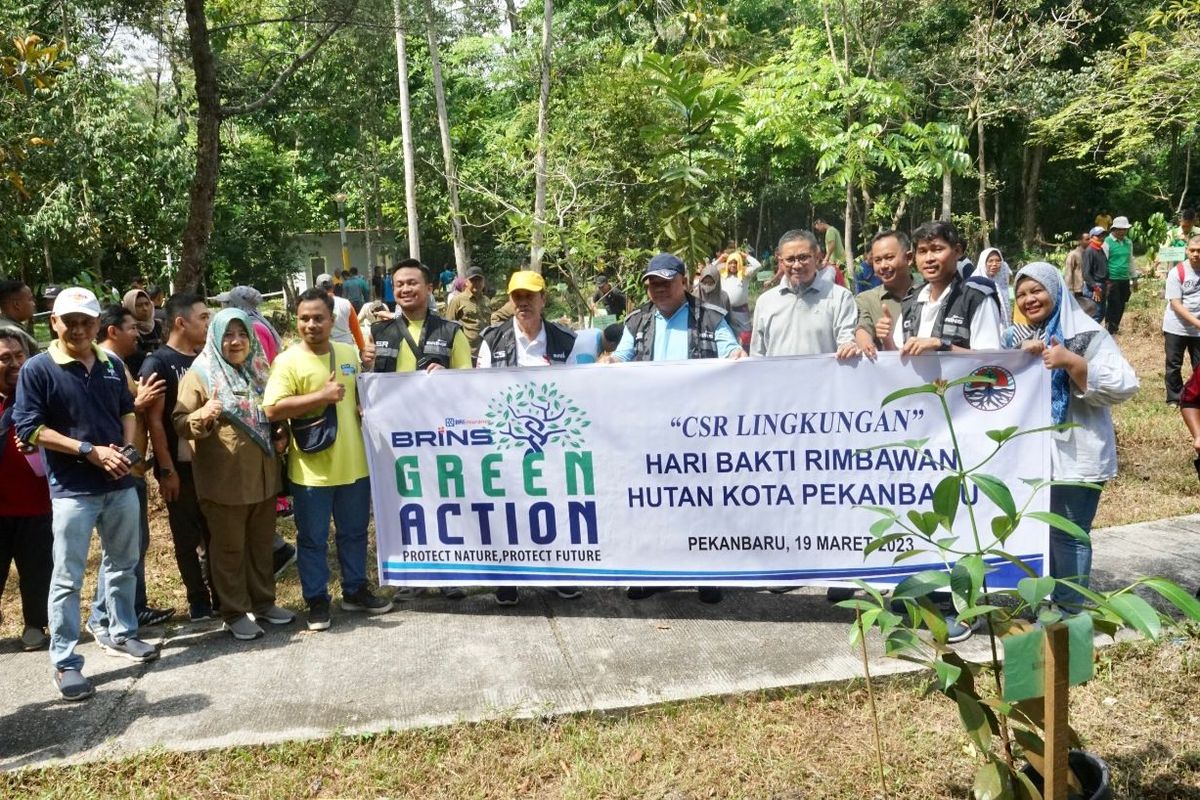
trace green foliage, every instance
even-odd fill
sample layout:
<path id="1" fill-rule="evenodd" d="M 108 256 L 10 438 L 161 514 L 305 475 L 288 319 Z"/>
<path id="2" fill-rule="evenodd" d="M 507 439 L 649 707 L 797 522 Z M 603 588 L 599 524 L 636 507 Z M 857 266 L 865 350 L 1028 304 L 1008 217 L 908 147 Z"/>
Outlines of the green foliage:
<path id="1" fill-rule="evenodd" d="M 859 582 L 869 597 L 839 603 L 859 614 L 849 636 L 854 645 L 871 629 L 879 630 L 886 655 L 919 664 L 930 670 L 929 689 L 943 694 L 956 704 L 962 725 L 980 758 L 973 789 L 975 799 L 1033 797 L 1014 756 L 1023 756 L 1042 772 L 1045 725 L 1040 700 L 1007 703 L 1000 688 L 1005 669 L 1030 672 L 1042 656 L 1033 649 L 1007 650 L 1004 665 L 998 658 L 1000 640 L 1032 630 L 1031 618 L 1046 626 L 1061 624 L 1064 613 L 1088 614 L 1095 629 L 1112 635 L 1123 626 L 1155 639 L 1178 623 L 1134 591 L 1139 588 L 1154 592 L 1187 620 L 1200 621 L 1200 602 L 1186 590 L 1163 578 L 1145 578 L 1122 590 L 1098 593 L 1068 580 L 1035 575 L 1005 548 L 1005 540 L 1026 519 L 1048 524 L 1086 542 L 1089 535 L 1073 522 L 1055 513 L 1028 510 L 1039 493 L 1055 485 L 1088 485 L 1034 478 L 1024 480 L 1030 494 L 1019 507 L 1006 483 L 981 469 L 1015 438 L 1065 426 L 1021 430 L 1013 427 L 987 432 L 994 448 L 972 467 L 960 449 L 945 391 L 978 378 L 969 375 L 951 382 L 941 381 L 895 391 L 882 402 L 885 406 L 903 397 L 928 396 L 935 398 L 948 428 L 958 466 L 935 487 L 932 511 L 910 511 L 904 517 L 886 508 L 869 508 L 880 517 L 869 531 L 872 541 L 864 552 L 872 552 L 899 538 L 910 537 L 920 544 L 895 559 L 921 551 L 937 553 L 946 565 L 946 571 L 925 570 L 900 581 L 887 601 L 878 590 Z M 959 620 L 985 619 L 992 647 L 985 666 L 967 663 L 947 644 L 947 626 L 928 596 L 948 588 Z M 1003 559 L 1030 573 L 1012 589 L 999 590 L 988 587 L 989 560 Z M 971 503 L 961 515 L 962 488 L 968 484 L 975 486 L 1002 512 L 986 524 Z M 1058 585 L 1072 587 L 1086 599 L 1085 607 L 1068 609 L 1050 608 L 1044 603 Z M 967 519 L 968 537 L 945 536 L 964 515 Z M 903 606 L 903 614 L 894 613 L 896 604 Z M 913 446 L 907 441 L 887 446 Z M 1079 741 L 1073 730 L 1068 738 Z"/>

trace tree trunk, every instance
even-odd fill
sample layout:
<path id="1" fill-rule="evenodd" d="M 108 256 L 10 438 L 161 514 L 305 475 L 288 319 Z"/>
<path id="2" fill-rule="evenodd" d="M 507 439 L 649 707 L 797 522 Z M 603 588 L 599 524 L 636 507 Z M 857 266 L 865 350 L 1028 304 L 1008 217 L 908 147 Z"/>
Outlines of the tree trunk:
<path id="1" fill-rule="evenodd" d="M 48 235 L 45 233 L 42 234 L 42 246 L 44 261 L 46 272 L 46 279 L 48 284 L 54 284 L 54 278 Z"/>
<path id="2" fill-rule="evenodd" d="M 451 219 L 457 275 L 464 277 L 470 265 L 470 256 L 464 235 L 460 209 L 457 180 L 443 80 L 440 62 L 435 19 L 433 9 L 432 0 L 425 0 L 426 29 L 434 86 L 439 126 L 449 200 L 451 208 Z"/>
<path id="3" fill-rule="evenodd" d="M 197 128 L 196 163 L 190 190 L 189 213 L 183 234 L 180 267 L 174 280 L 177 291 L 196 291 L 202 282 L 213 220 L 213 210 L 219 166 L 219 136 L 221 120 L 216 66 L 210 43 L 205 11 L 205 0 L 185 0 L 184 4 L 197 100 Z"/>
<path id="4" fill-rule="evenodd" d="M 977 198 L 978 202 L 978 211 L 981 227 L 980 235 L 983 247 L 990 247 L 989 220 L 986 197 L 987 185 L 986 158 L 984 124 L 982 118 L 976 117 L 976 124 L 978 151 L 978 162 L 979 181 Z"/>
<path id="5" fill-rule="evenodd" d="M 1023 242 L 1026 249 L 1031 250 L 1035 245 L 1037 240 L 1040 178 L 1040 174 L 1045 158 L 1045 150 L 1043 145 L 1036 145 L 1030 148 L 1026 148 L 1025 161 L 1027 166 L 1023 170 L 1023 217 L 1022 224 Z"/>
<path id="6" fill-rule="evenodd" d="M 514 0 L 505 0 L 507 21 L 510 29 L 510 36 L 515 38 L 517 34 L 518 24 L 518 20 L 517 11 Z"/>
<path id="7" fill-rule="evenodd" d="M 952 218 L 953 176 L 949 163 L 943 165 L 942 186 L 942 198 L 940 220 L 950 222 Z"/>
<path id="8" fill-rule="evenodd" d="M 853 222 L 853 186 L 847 182 L 844 215 L 844 229 L 843 233 L 844 243 L 844 273 L 848 286 L 853 287 L 853 271 L 850 265 L 852 260 L 851 249 Z M 824 241 L 820 245 L 824 247 Z"/>
<path id="9" fill-rule="evenodd" d="M 551 71 L 553 0 L 544 0 L 542 41 L 541 77 L 538 118 L 537 141 L 535 160 L 535 197 L 533 227 L 531 239 L 530 270 L 541 274 L 544 249 L 545 223 L 548 121 Z"/>
<path id="10" fill-rule="evenodd" d="M 365 163 L 362 172 L 362 193 L 363 215 L 364 234 L 367 266 L 363 277 L 370 283 L 375 269 L 375 262 L 371 231 L 370 177 Z"/>
<path id="11" fill-rule="evenodd" d="M 416 199 L 414 150 L 411 129 L 411 111 L 405 37 L 405 18 L 401 0 L 393 0 L 393 9 L 395 33 L 395 44 L 398 72 L 398 83 L 400 103 L 401 127 L 407 221 L 406 238 L 408 242 L 409 257 L 420 260 L 420 241 L 419 222 Z"/>

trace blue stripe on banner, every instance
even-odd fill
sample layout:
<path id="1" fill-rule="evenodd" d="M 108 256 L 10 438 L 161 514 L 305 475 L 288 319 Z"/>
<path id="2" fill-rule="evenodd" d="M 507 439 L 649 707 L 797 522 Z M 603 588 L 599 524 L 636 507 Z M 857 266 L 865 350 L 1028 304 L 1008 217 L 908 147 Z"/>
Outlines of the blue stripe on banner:
<path id="1" fill-rule="evenodd" d="M 943 569 L 942 563 L 844 570 L 700 571 L 659 571 L 580 569 L 549 567 L 535 567 L 387 561 L 384 566 L 384 578 L 388 580 L 467 580 L 483 578 L 496 581 L 531 582 L 548 579 L 569 579 L 582 583 L 629 582 L 634 581 L 647 583 L 704 580 L 741 580 L 754 581 L 861 578 L 886 582 L 897 582 L 907 576 L 931 569 Z M 996 568 L 989 576 L 998 585 L 1014 585 L 1025 573 L 1005 559 L 993 558 L 986 561 Z M 1042 554 L 1020 555 L 1021 560 L 1036 573 L 1041 574 L 1043 563 Z"/>

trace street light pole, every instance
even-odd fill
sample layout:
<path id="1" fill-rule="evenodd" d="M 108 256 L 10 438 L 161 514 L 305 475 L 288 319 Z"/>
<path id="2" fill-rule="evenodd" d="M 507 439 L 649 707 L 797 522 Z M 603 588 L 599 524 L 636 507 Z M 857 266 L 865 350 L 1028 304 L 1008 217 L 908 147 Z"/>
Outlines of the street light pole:
<path id="1" fill-rule="evenodd" d="M 348 275 L 351 267 L 350 256 L 347 242 L 345 220 L 344 208 L 348 195 L 344 192 L 339 192 L 334 197 L 337 204 L 339 221 L 339 226 L 343 275 Z"/>

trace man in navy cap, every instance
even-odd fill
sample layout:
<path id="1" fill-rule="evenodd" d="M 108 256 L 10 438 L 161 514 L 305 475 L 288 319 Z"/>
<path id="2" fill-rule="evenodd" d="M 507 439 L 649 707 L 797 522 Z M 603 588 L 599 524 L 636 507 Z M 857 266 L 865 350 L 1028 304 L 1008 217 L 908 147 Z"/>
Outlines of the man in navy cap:
<path id="1" fill-rule="evenodd" d="M 670 253 L 660 253 L 651 260 L 643 276 L 643 282 L 650 300 L 628 315 L 621 340 L 611 357 L 615 361 L 668 361 L 718 357 L 736 359 L 745 355 L 726 319 L 726 309 L 702 303 L 686 292 L 685 266 L 680 259 Z M 700 600 L 705 603 L 718 603 L 722 598 L 721 588 L 712 586 L 698 588 Z M 627 591 L 628 598 L 638 600 L 648 597 L 658 590 L 652 587 L 630 587 Z"/>

